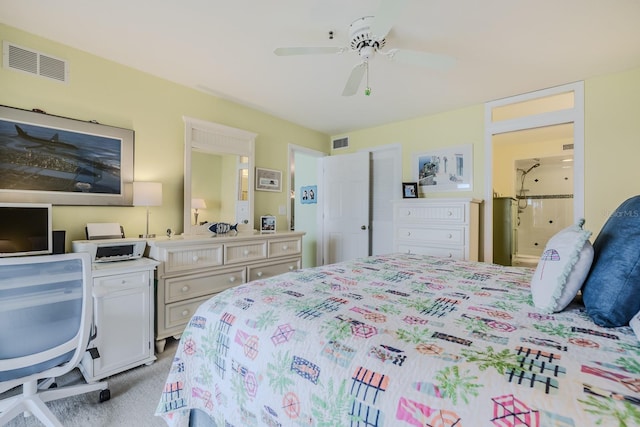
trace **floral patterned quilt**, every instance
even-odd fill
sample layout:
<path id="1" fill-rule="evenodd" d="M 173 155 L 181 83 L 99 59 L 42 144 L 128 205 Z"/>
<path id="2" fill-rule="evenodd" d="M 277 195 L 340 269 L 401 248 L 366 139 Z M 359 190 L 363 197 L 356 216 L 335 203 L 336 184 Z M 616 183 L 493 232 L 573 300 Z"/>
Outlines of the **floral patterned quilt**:
<path id="1" fill-rule="evenodd" d="M 604 329 L 593 324 L 577 301 L 560 313 L 543 315 L 533 307 L 529 283 L 534 270 L 414 255 L 394 254 L 372 257 L 292 272 L 276 277 L 247 283 L 219 294 L 202 304 L 183 334 L 156 411 L 171 426 L 188 426 L 190 408 L 203 409 L 219 427 L 273 426 L 635 426 L 640 425 L 640 344 L 630 328 Z"/>

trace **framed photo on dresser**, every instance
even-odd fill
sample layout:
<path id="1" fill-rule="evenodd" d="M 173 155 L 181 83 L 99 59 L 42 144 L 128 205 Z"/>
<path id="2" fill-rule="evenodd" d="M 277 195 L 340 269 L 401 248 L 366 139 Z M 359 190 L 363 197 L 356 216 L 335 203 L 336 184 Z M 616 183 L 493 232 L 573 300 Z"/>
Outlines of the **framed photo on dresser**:
<path id="1" fill-rule="evenodd" d="M 418 189 L 417 182 L 403 182 L 402 186 L 403 186 L 402 190 L 403 198 L 418 198 Z"/>

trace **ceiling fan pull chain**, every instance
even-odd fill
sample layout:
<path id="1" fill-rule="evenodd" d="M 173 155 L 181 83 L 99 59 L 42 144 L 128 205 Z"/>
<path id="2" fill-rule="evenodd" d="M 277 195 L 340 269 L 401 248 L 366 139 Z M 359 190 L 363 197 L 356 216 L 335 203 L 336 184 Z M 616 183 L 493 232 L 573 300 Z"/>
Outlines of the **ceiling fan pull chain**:
<path id="1" fill-rule="evenodd" d="M 364 92 L 366 96 L 369 96 L 371 93 L 371 89 L 369 86 L 369 65 L 368 61 L 365 62 L 366 66 L 366 87 Z"/>

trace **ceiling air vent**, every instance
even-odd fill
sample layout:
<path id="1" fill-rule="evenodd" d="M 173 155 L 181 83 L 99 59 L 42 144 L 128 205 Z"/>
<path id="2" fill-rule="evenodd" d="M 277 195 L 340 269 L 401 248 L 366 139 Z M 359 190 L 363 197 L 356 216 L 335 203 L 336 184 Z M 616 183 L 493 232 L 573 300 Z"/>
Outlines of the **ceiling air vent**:
<path id="1" fill-rule="evenodd" d="M 337 149 L 347 148 L 349 145 L 349 139 L 348 137 L 344 137 L 342 138 L 334 139 L 332 142 L 332 147 L 334 150 Z"/>
<path id="2" fill-rule="evenodd" d="M 66 61 L 35 51 L 4 41 L 3 44 L 3 59 L 4 67 L 61 82 L 68 83 L 68 64 Z"/>

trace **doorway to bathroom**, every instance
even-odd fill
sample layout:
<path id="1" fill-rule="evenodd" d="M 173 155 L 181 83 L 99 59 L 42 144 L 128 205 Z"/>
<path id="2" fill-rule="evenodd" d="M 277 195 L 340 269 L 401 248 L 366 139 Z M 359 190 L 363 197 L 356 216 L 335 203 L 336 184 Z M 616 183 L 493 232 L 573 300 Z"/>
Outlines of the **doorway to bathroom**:
<path id="1" fill-rule="evenodd" d="M 487 201 L 485 211 L 484 260 L 505 265 L 536 266 L 548 240 L 560 230 L 570 225 L 583 216 L 584 208 L 584 140 L 583 87 L 582 82 L 488 103 L 485 109 L 485 124 Z"/>

